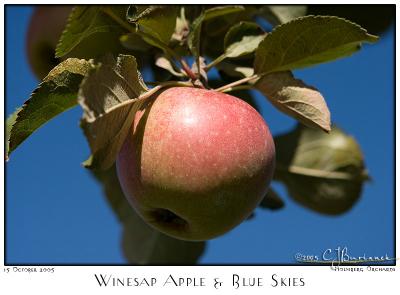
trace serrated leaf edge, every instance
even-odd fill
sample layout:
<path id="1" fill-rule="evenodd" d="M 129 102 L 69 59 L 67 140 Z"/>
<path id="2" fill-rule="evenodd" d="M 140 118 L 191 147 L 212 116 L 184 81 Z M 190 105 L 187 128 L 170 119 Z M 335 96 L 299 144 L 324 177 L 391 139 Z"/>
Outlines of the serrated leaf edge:
<path id="1" fill-rule="evenodd" d="M 303 16 L 293 19 L 288 22 L 275 26 L 272 31 L 268 33 L 266 37 L 261 41 L 259 45 L 264 41 L 268 40 L 275 32 L 280 30 L 283 27 L 302 20 L 305 19 L 312 19 L 310 18 L 317 19 L 336 19 L 345 21 L 347 23 L 352 25 L 364 32 L 367 38 L 366 42 L 373 43 L 378 41 L 380 36 L 376 36 L 368 33 L 367 30 L 362 27 L 358 24 L 347 19 L 341 17 L 325 15 L 306 15 L 308 16 Z M 260 73 L 257 74 L 261 76 L 272 72 L 283 71 L 282 69 L 278 69 L 276 70 L 268 71 Z M 284 69 L 285 70 L 289 70 L 288 69 Z"/>

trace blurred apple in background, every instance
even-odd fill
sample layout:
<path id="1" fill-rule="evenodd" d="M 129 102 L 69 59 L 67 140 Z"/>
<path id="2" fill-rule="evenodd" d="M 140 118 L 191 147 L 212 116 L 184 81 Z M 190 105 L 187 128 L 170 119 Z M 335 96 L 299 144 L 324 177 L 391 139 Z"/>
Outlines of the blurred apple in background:
<path id="1" fill-rule="evenodd" d="M 44 78 L 52 68 L 60 62 L 59 60 L 55 58 L 55 49 L 61 34 L 63 31 L 67 22 L 68 17 L 73 7 L 70 5 L 42 5 L 40 6 L 35 6 L 33 14 L 30 21 L 27 36 L 27 41 L 26 46 L 28 58 L 31 68 L 36 77 L 40 80 Z"/>
<path id="2" fill-rule="evenodd" d="M 188 87 L 173 87 L 162 92 L 157 96 L 142 110 L 137 112 L 133 126 L 117 158 L 117 171 L 121 186 L 129 202 L 148 224 L 164 233 L 176 238 L 186 240 L 207 240 L 223 234 L 235 227 L 248 217 L 262 200 L 268 189 L 275 168 L 275 146 L 268 127 L 259 113 L 247 103 L 236 97 L 215 91 Z"/>

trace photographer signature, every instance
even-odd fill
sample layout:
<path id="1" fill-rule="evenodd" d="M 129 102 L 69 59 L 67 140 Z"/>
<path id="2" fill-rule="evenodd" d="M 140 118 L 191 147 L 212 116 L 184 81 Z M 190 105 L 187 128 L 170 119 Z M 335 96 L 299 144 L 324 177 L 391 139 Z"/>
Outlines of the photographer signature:
<path id="1" fill-rule="evenodd" d="M 384 262 L 398 260 L 395 258 L 390 257 L 387 253 L 383 255 L 377 256 L 364 254 L 360 256 L 350 254 L 348 247 L 343 247 L 339 246 L 335 249 L 329 248 L 325 249 L 321 256 L 315 255 L 309 255 L 300 253 L 296 253 L 294 256 L 297 262 L 308 263 L 328 263 L 333 266 L 337 266 L 343 264 L 353 263 L 380 262 Z"/>

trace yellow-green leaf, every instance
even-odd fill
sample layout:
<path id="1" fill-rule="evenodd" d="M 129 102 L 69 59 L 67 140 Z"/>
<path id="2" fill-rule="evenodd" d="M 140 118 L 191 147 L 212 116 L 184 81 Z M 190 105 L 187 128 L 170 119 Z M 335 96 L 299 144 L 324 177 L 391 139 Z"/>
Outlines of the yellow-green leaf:
<path id="1" fill-rule="evenodd" d="M 324 98 L 318 90 L 310 86 L 306 85 L 303 81 L 294 78 L 291 72 L 286 71 L 268 74 L 259 79 L 255 85 L 258 90 L 267 97 L 272 104 L 281 111 L 298 120 L 305 125 L 314 128 L 319 128 L 327 132 L 329 132 L 331 128 L 330 113 Z"/>

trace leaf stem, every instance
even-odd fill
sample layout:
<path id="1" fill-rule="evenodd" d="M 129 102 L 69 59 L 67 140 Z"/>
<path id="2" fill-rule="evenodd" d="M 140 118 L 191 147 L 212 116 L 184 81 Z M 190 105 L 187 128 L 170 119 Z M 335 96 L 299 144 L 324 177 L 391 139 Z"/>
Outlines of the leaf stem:
<path id="1" fill-rule="evenodd" d="M 207 73 L 212 67 L 214 67 L 221 62 L 226 58 L 226 54 L 224 54 L 226 53 L 222 54 L 218 57 L 212 61 L 204 67 L 204 69 Z"/>
<path id="2" fill-rule="evenodd" d="M 161 89 L 165 87 L 175 86 L 178 87 L 192 86 L 192 83 L 188 81 L 187 82 L 181 81 L 165 81 L 167 82 L 162 82 L 160 83 L 156 86 L 138 97 L 139 100 L 145 99 L 152 95 Z"/>
<path id="3" fill-rule="evenodd" d="M 175 81 L 167 81 L 165 82 L 159 83 L 158 85 L 146 92 L 142 94 L 136 98 L 129 99 L 122 102 L 110 108 L 108 111 L 112 111 L 119 108 L 136 102 L 145 100 L 154 94 L 161 89 L 165 87 L 173 86 L 180 87 L 188 86 L 192 86 L 192 83 L 188 81 L 189 82 Z"/>
<path id="4" fill-rule="evenodd" d="M 255 87 L 252 85 L 247 84 L 245 85 L 240 85 L 231 87 L 224 90 L 222 92 L 226 93 L 229 92 L 243 90 L 247 90 L 252 89 Z"/>
<path id="5" fill-rule="evenodd" d="M 215 89 L 215 91 L 221 92 L 230 91 L 236 86 L 243 84 L 256 79 L 260 78 L 261 77 L 257 74 L 255 74 L 249 77 L 246 77 L 244 78 L 231 83 L 223 86 L 219 88 Z"/>

